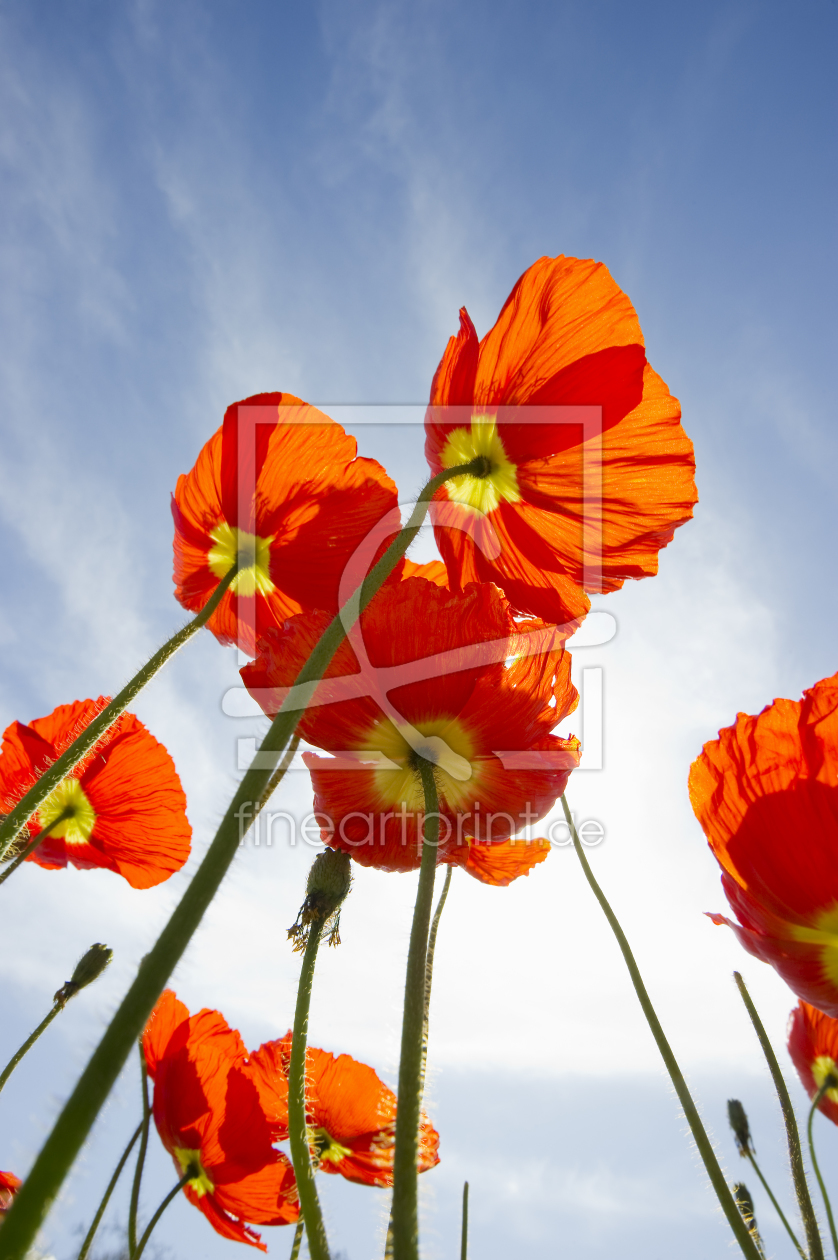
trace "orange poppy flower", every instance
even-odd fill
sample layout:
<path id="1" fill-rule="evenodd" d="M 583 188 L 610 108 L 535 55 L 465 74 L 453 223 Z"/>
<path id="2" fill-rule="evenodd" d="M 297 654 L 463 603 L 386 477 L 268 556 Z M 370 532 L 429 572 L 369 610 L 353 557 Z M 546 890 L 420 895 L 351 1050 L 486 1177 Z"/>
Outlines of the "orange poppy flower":
<path id="1" fill-rule="evenodd" d="M 192 1168 L 196 1175 L 185 1184 L 184 1193 L 222 1236 L 268 1250 L 250 1224 L 281 1225 L 295 1222 L 299 1215 L 296 1185 L 289 1159 L 272 1147 L 275 1139 L 286 1136 L 266 1114 L 242 1039 L 216 1011 L 203 1010 L 193 1017 L 171 990 L 163 992 L 144 1032 L 143 1047 L 148 1071 L 154 1082 L 153 1116 L 161 1141 L 172 1156 L 179 1178 Z"/>
<path id="2" fill-rule="evenodd" d="M 830 1015 L 838 1017 L 838 678 L 837 674 L 818 683 L 797 702 L 779 698 L 755 717 L 739 713 L 735 726 L 720 731 L 719 739 L 708 743 L 691 768 L 689 783 L 691 803 L 721 867 L 724 892 L 740 922 L 731 923 L 719 915 L 710 916 L 718 923 L 729 923 L 744 946 L 755 956 L 773 965 L 798 996 Z"/>
<path id="3" fill-rule="evenodd" d="M 788 1050 L 808 1095 L 812 1100 L 830 1075 L 838 1082 L 838 1020 L 827 1015 L 801 1000 L 791 1014 L 789 1027 Z M 818 1108 L 838 1125 L 838 1087 L 826 1089 Z"/>
<path id="4" fill-rule="evenodd" d="M 305 740 L 333 754 L 332 759 L 304 753 L 315 788 L 315 814 L 322 819 L 324 842 L 349 853 L 359 863 L 389 870 L 415 870 L 420 861 L 424 798 L 417 757 L 435 761 L 440 815 L 439 861 L 458 864 L 486 883 L 505 883 L 547 856 L 548 842 L 511 842 L 510 837 L 550 811 L 579 760 L 579 741 L 550 735 L 551 729 L 576 707 L 578 696 L 570 680 L 570 658 L 555 627 L 516 624 L 500 591 L 491 584 L 473 584 L 457 594 L 421 578 L 411 577 L 383 588 L 344 643 L 299 725 Z M 262 639 L 259 658 L 240 672 L 246 685 L 268 715 L 274 713 L 325 624 L 326 614 L 294 618 Z"/>
<path id="5" fill-rule="evenodd" d="M 352 1182 L 381 1187 L 392 1186 L 397 1102 L 396 1095 L 379 1078 L 372 1068 L 345 1054 L 336 1056 L 317 1048 L 306 1048 L 306 1089 L 307 1121 L 312 1157 L 320 1171 L 341 1175 Z M 283 1085 L 290 1065 L 292 1035 L 290 1030 L 283 1039 L 264 1044 L 251 1057 L 254 1071 L 261 1076 L 263 1096 L 269 1099 L 276 1083 Z M 424 1172 L 439 1163 L 439 1136 L 423 1112 L 420 1127 L 417 1171 Z M 287 1089 L 280 1088 L 273 1106 L 276 1118 L 287 1122 Z"/>
<path id="6" fill-rule="evenodd" d="M 222 644 L 234 644 L 253 656 L 256 639 L 268 628 L 311 606 L 337 612 L 341 579 L 351 558 L 379 521 L 397 508 L 396 487 L 376 460 L 356 457 L 357 444 L 335 421 L 289 393 L 258 394 L 228 407 L 222 426 L 204 446 L 190 474 L 180 475 L 171 504 L 175 523 L 174 572 L 177 599 L 192 612 L 201 610 L 239 554 L 248 557 L 207 624 Z M 351 594 L 366 572 L 366 563 L 344 596 Z"/>
<path id="7" fill-rule="evenodd" d="M 80 869 L 105 868 L 122 875 L 133 888 L 149 888 L 162 882 L 182 867 L 190 853 L 191 828 L 185 813 L 186 799 L 171 756 L 136 717 L 125 712 L 77 767 L 55 789 L 28 824 L 28 840 L 49 828 L 49 834 L 26 860 L 52 870 L 72 865 Z M 15 721 L 4 731 L 0 756 L 0 810 L 7 813 L 108 702 L 102 696 L 57 707 L 49 716 L 33 720 L 28 726 Z"/>
<path id="8" fill-rule="evenodd" d="M 9 1172 L 0 1171 L 0 1219 L 6 1214 L 11 1206 L 15 1195 L 22 1184 L 21 1180 L 13 1174 Z"/>
<path id="9" fill-rule="evenodd" d="M 646 360 L 642 333 L 633 307 L 602 264 L 562 256 L 537 260 L 519 279 L 490 332 L 480 342 L 465 307 L 460 310 L 460 334 L 451 338 L 435 375 L 426 420 L 426 454 L 433 474 L 483 454 L 488 470 L 484 477 L 462 476 L 443 485 L 434 506 L 436 538 L 454 590 L 475 579 L 498 583 L 516 609 L 561 625 L 583 617 L 591 606 L 584 592 L 613 592 L 627 580 L 656 574 L 659 551 L 690 516 L 696 499 L 692 446 L 680 425 L 680 405 Z M 581 414 L 549 412 L 554 407 L 601 407 L 601 438 L 592 412 L 583 430 Z"/>

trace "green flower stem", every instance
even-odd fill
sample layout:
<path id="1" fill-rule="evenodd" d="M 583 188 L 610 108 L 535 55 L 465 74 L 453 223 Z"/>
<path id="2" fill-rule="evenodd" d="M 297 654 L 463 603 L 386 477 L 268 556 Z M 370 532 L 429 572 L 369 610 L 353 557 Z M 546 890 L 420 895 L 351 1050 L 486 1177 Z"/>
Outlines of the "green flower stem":
<path id="1" fill-rule="evenodd" d="M 288 747 L 278 768 L 271 777 L 258 802 L 259 810 L 265 807 L 284 777 L 291 764 L 300 742 L 300 734 L 295 734 Z"/>
<path id="2" fill-rule="evenodd" d="M 837 1260 L 838 1260 L 838 1236 L 830 1200 L 826 1188 L 819 1166 L 816 1154 L 813 1137 L 813 1122 L 816 1112 L 825 1093 L 830 1086 L 832 1078 L 828 1077 L 815 1096 L 809 1111 L 807 1126 L 808 1143 L 811 1160 L 825 1205 L 833 1246 Z"/>
<path id="3" fill-rule="evenodd" d="M 393 1246 L 394 1260 L 419 1260 L 417 1162 L 424 1060 L 426 965 L 439 832 L 438 798 L 433 764 L 420 758 L 418 767 L 423 784 L 425 812 L 423 844 L 418 886 L 408 952 L 398 1086 L 398 1103 L 396 1120 L 392 1212 Z"/>
<path id="4" fill-rule="evenodd" d="M 130 1251 L 130 1260 L 138 1260 L 144 1250 L 153 1230 L 163 1213 L 176 1196 L 188 1182 L 197 1176 L 199 1170 L 191 1165 L 182 1178 L 171 1190 L 164 1199 L 152 1217 L 142 1236 L 136 1249 Z"/>
<path id="5" fill-rule="evenodd" d="M 288 1078 L 288 1123 L 291 1154 L 311 1260 L 330 1260 L 328 1242 L 314 1176 L 308 1138 L 305 1103 L 307 1034 L 312 984 L 317 953 L 324 924 L 324 920 L 315 920 L 311 923 L 302 963 L 297 995 Z"/>
<path id="6" fill-rule="evenodd" d="M 771 1202 L 796 1249 L 803 1260 L 808 1260 L 807 1254 L 801 1246 L 761 1170 L 752 1151 L 748 1150 L 747 1157 L 751 1163 Z"/>
<path id="7" fill-rule="evenodd" d="M 131 1152 L 143 1129 L 143 1122 L 141 1121 L 125 1149 L 118 1163 L 104 1194 L 78 1256 L 77 1260 L 86 1260 L 97 1230 L 122 1171 L 129 1157 Z"/>
<path id="8" fill-rule="evenodd" d="M 469 1184 L 466 1180 L 463 1187 L 462 1210 L 461 1245 L 461 1260 L 467 1260 L 468 1246 L 468 1226 L 469 1194 Z"/>
<path id="9" fill-rule="evenodd" d="M 141 1184 L 148 1143 L 151 1117 L 147 1068 L 142 1040 L 139 1045 L 143 1118 L 141 1125 L 141 1141 L 132 1186 L 128 1222 L 129 1255 L 133 1256 L 137 1246 L 137 1222 Z"/>
<path id="10" fill-rule="evenodd" d="M 60 783 L 78 764 L 122 714 L 134 698 L 175 652 L 205 624 L 215 610 L 235 575 L 235 565 L 224 577 L 205 606 L 192 620 L 165 643 L 41 776 L 7 816 L 0 827 L 0 860 L 14 842 L 22 829 L 44 801 Z"/>
<path id="11" fill-rule="evenodd" d="M 0 1074 L 0 1090 L 1 1092 L 11 1074 L 19 1063 L 49 1025 L 61 1011 L 66 1003 L 57 1001 L 50 1011 L 18 1050 L 12 1057 Z"/>
<path id="12" fill-rule="evenodd" d="M 791 1100 L 775 1054 L 761 1020 L 740 973 L 735 971 L 733 976 L 763 1051 L 779 1100 L 785 1124 L 792 1177 L 806 1236 L 809 1260 L 824 1260 L 824 1251 L 817 1220 L 808 1187 L 798 1126 Z"/>
<path id="13" fill-rule="evenodd" d="M 588 883 L 601 907 L 616 938 L 642 1009 L 666 1067 L 718 1200 L 744 1255 L 751 1260 L 759 1260 L 759 1252 L 734 1200 L 679 1066 L 664 1033 L 644 984 L 626 937 L 611 907 L 593 875 L 577 833 L 565 795 L 561 799 L 565 818 L 573 840 L 573 844 Z"/>
<path id="14" fill-rule="evenodd" d="M 144 1026 L 159 995 L 184 952 L 238 850 L 243 833 L 252 825 L 276 764 L 292 737 L 304 709 L 293 692 L 283 703 L 263 742 L 258 766 L 248 769 L 198 870 L 154 946 L 141 963 L 137 975 L 83 1073 L 6 1216 L 0 1234 L 0 1260 L 23 1260 L 45 1216 Z M 448 478 L 466 474 L 479 475 L 485 461 L 479 457 L 470 463 L 442 471 L 424 486 L 409 520 L 365 578 L 360 588 L 327 628 L 295 681 L 295 688 L 308 684 L 314 690 L 348 631 L 389 576 L 421 528 L 433 495 Z M 273 753 L 275 766 L 262 768 Z"/>
<path id="15" fill-rule="evenodd" d="M 295 1230 L 292 1247 L 289 1260 L 298 1260 L 301 1246 L 304 1228 L 304 1223 L 301 1216 Z"/>
<path id="16" fill-rule="evenodd" d="M 448 864 L 442 890 L 439 897 L 432 921 L 428 940 L 425 971 L 425 1006 L 422 1043 L 422 1061 L 419 1099 L 421 1104 L 424 1088 L 428 1040 L 430 1001 L 432 985 L 435 948 L 440 920 L 450 887 L 454 867 Z M 386 1237 L 384 1260 L 392 1260 L 394 1243 L 392 1214 L 391 1210 Z"/>
<path id="17" fill-rule="evenodd" d="M 0 877 L 0 884 L 6 881 L 9 877 L 41 843 L 54 829 L 57 825 L 73 815 L 74 811 L 72 807 L 68 805 L 50 825 L 35 836 L 14 859 Z"/>
<path id="18" fill-rule="evenodd" d="M 437 937 L 441 916 L 447 899 L 453 872 L 453 866 L 449 864 L 446 869 L 444 884 L 437 903 L 432 922 L 428 939 L 425 970 L 425 1005 L 422 1046 L 422 1063 L 420 1093 L 420 1103 L 424 1087 L 428 1042 L 430 1002 L 432 986 L 434 958 Z"/>

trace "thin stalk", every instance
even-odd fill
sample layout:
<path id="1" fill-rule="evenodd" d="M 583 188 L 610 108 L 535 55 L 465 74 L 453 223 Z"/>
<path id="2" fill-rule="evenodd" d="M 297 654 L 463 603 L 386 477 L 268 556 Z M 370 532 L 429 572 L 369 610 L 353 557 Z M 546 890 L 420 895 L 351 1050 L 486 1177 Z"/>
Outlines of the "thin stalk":
<path id="1" fill-rule="evenodd" d="M 288 747 L 278 768 L 271 777 L 258 802 L 260 811 L 266 806 L 288 770 L 300 743 L 300 735 L 295 733 Z"/>
<path id="2" fill-rule="evenodd" d="M 299 1218 L 295 1231 L 293 1242 L 289 1260 L 298 1260 L 303 1235 L 304 1225 L 302 1217 Z"/>
<path id="3" fill-rule="evenodd" d="M 797 1121 L 788 1091 L 776 1057 L 762 1022 L 740 973 L 735 971 L 733 976 L 763 1051 L 780 1104 L 785 1124 L 791 1171 L 807 1241 L 807 1247 L 810 1260 L 824 1260 L 824 1251 L 817 1220 L 808 1187 Z"/>
<path id="4" fill-rule="evenodd" d="M 423 1052 L 420 1103 L 424 1088 L 428 1040 L 430 1001 L 432 985 L 435 948 L 441 915 L 447 898 L 453 873 L 453 866 L 448 864 L 442 890 L 439 897 L 431 925 L 428 941 L 425 972 L 425 1014 L 423 1032 Z M 392 1260 L 393 1246 L 392 1211 L 391 1213 L 386 1236 L 384 1260 Z"/>
<path id="5" fill-rule="evenodd" d="M 398 1102 L 396 1120 L 392 1219 L 394 1260 L 419 1260 L 417 1163 L 424 1055 L 426 964 L 439 831 L 438 798 L 433 765 L 420 757 L 418 766 L 424 791 L 424 834 L 418 886 L 408 953 L 398 1085 Z"/>
<path id="6" fill-rule="evenodd" d="M 801 1246 L 771 1189 L 760 1168 L 752 1151 L 748 1150 L 746 1153 L 773 1206 L 802 1260 L 808 1260 L 807 1254 Z"/>
<path id="7" fill-rule="evenodd" d="M 141 1040 L 139 1047 L 143 1117 L 141 1125 L 141 1141 L 132 1186 L 128 1222 L 129 1255 L 132 1257 L 137 1247 L 137 1222 L 141 1184 L 149 1137 L 151 1113 L 148 1084 L 147 1068 L 143 1046 Z"/>
<path id="8" fill-rule="evenodd" d="M 466 1180 L 463 1187 L 462 1210 L 461 1245 L 461 1260 L 467 1260 L 468 1244 L 468 1234 L 469 1184 Z"/>
<path id="9" fill-rule="evenodd" d="M 452 878 L 453 866 L 448 864 L 442 890 L 439 897 L 432 921 L 428 940 L 425 970 L 425 1006 L 422 1047 L 422 1063 L 420 1093 L 420 1103 L 424 1089 L 429 1030 L 429 1017 L 435 948 L 440 920 L 447 898 Z"/>
<path id="10" fill-rule="evenodd" d="M 644 984 L 626 937 L 609 903 L 592 873 L 577 833 L 565 795 L 561 799 L 566 821 L 573 840 L 573 844 L 586 878 L 616 938 L 643 1012 L 662 1057 L 692 1133 L 695 1142 L 719 1202 L 744 1255 L 751 1260 L 759 1260 L 759 1252 L 734 1200 L 682 1073 L 664 1033 Z"/>
<path id="11" fill-rule="evenodd" d="M 86 1260 L 97 1230 L 122 1171 L 136 1142 L 140 1136 L 143 1128 L 143 1122 L 141 1121 L 125 1149 L 118 1163 L 104 1194 L 82 1246 L 77 1260 Z"/>
<path id="12" fill-rule="evenodd" d="M 40 777 L 7 816 L 0 827 L 0 860 L 41 804 L 86 755 L 114 723 L 142 689 L 180 647 L 202 628 L 215 610 L 235 575 L 237 566 L 233 566 L 220 582 L 207 604 L 190 622 L 174 635 L 149 659 L 126 685 L 88 725 L 72 743 Z"/>
<path id="13" fill-rule="evenodd" d="M 306 1085 L 306 1054 L 308 1023 L 312 984 L 317 953 L 324 923 L 321 919 L 311 922 L 302 964 L 297 995 L 288 1078 L 288 1123 L 291 1155 L 298 1189 L 301 1216 L 304 1220 L 311 1260 L 330 1260 L 328 1242 L 314 1176 L 307 1132 L 305 1095 Z"/>
<path id="14" fill-rule="evenodd" d="M 835 1255 L 838 1259 L 838 1236 L 830 1200 L 826 1188 L 819 1166 L 816 1154 L 813 1137 L 813 1122 L 815 1114 L 826 1091 L 830 1086 L 831 1077 L 827 1078 L 816 1094 L 809 1111 L 807 1126 L 807 1133 L 810 1156 L 823 1199 L 827 1215 Z"/>
<path id="15" fill-rule="evenodd" d="M 1 1092 L 11 1074 L 19 1063 L 49 1025 L 64 1007 L 65 1003 L 57 1001 L 50 1011 L 18 1050 L 12 1057 L 0 1074 L 0 1090 Z"/>
<path id="16" fill-rule="evenodd" d="M 138 973 L 56 1122 L 0 1229 L 0 1260 L 23 1260 L 48 1211 L 144 1026 L 159 995 L 182 956 L 238 850 L 243 833 L 252 825 L 276 764 L 293 736 L 304 709 L 294 691 L 284 700 L 262 744 L 259 764 L 247 770 L 202 862 L 154 946 L 140 964 Z M 447 479 L 467 473 L 479 475 L 485 462 L 480 456 L 470 463 L 445 470 L 425 484 L 408 522 L 367 575 L 360 588 L 328 626 L 296 680 L 295 689 L 308 684 L 313 692 L 347 633 L 392 572 L 421 528 L 433 495 Z M 273 753 L 275 766 L 263 766 Z"/>
<path id="17" fill-rule="evenodd" d="M 57 825 L 71 816 L 73 812 L 72 808 L 67 806 L 51 824 L 36 835 L 11 862 L 5 871 L 0 876 L 0 884 L 4 883 L 9 877 L 41 843 L 54 829 Z"/>
<path id="18" fill-rule="evenodd" d="M 130 1260 L 139 1260 L 144 1250 L 152 1232 L 163 1213 L 179 1192 L 187 1183 L 197 1175 L 197 1170 L 190 1167 L 181 1179 L 171 1190 L 164 1199 L 152 1217 L 142 1236 L 136 1249 L 130 1252 Z"/>

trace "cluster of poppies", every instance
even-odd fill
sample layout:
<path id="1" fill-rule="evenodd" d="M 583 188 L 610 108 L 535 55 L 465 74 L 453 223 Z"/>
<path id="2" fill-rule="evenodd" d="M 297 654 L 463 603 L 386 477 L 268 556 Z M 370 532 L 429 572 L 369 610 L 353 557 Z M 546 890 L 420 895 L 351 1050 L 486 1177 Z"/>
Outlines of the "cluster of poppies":
<path id="1" fill-rule="evenodd" d="M 299 1205 L 293 1169 L 287 1156 L 274 1145 L 288 1139 L 288 1070 L 291 1048 L 291 1033 L 248 1054 L 240 1037 L 217 1011 L 203 1010 L 192 1016 L 171 990 L 162 995 L 145 1031 L 142 1045 L 148 1072 L 154 1081 L 153 1114 L 160 1138 L 173 1159 L 179 1178 L 188 1175 L 183 1192 L 222 1236 L 267 1250 L 248 1222 L 276 1227 L 298 1221 Z M 308 1048 L 306 1058 L 307 1128 L 314 1167 L 357 1183 L 381 1187 L 392 1185 L 396 1099 L 392 1091 L 380 1081 L 373 1069 L 344 1054 L 337 1057 L 320 1049 Z M 421 1123 L 418 1171 L 423 1172 L 438 1163 L 439 1136 L 425 1116 Z"/>
<path id="2" fill-rule="evenodd" d="M 437 485 L 430 512 L 442 561 L 420 566 L 403 558 L 347 634 L 320 683 L 311 689 L 298 731 L 313 750 L 305 753 L 324 845 L 347 853 L 359 865 L 403 872 L 420 866 L 424 801 L 419 759 L 432 763 L 440 820 L 437 862 L 458 866 L 487 885 L 504 886 L 544 860 L 551 846 L 528 831 L 554 807 L 580 757 L 579 740 L 551 733 L 577 706 L 565 642 L 590 610 L 589 596 L 656 573 L 659 552 L 691 514 L 696 499 L 692 447 L 680 424 L 680 406 L 647 361 L 636 311 L 602 264 L 561 257 L 539 259 L 517 282 L 494 326 L 480 341 L 465 308 L 434 376 L 425 421 L 427 461 Z M 376 460 L 357 456 L 356 443 L 327 415 L 290 394 L 268 392 L 235 403 L 173 493 L 175 586 L 179 603 L 196 614 L 217 599 L 207 625 L 222 644 L 234 644 L 251 658 L 241 677 L 266 714 L 274 716 L 321 636 L 401 528 L 396 486 Z M 154 1118 L 189 1198 L 224 1236 L 260 1245 L 249 1224 L 288 1224 L 299 1214 L 293 1170 L 277 1146 L 287 1135 L 289 1037 L 249 1053 L 216 1011 L 193 1016 L 167 991 L 152 1016 L 142 1041 L 149 1073 L 155 1080 Z M 184 865 L 191 846 L 184 794 L 169 754 L 136 718 L 125 712 L 41 805 L 7 857 L 22 856 L 46 869 L 106 867 L 140 890 L 158 884 Z M 311 1049 L 307 1061 L 307 1122 L 316 1166 L 374 1186 L 391 1184 L 395 1098 L 367 1066 Z M 7 728 L 0 754 L 0 810 L 8 812 L 106 704 L 102 698 L 60 706 L 48 717 Z M 438 1138 L 428 1121 L 422 1121 L 419 1170 L 436 1164 Z M 824 917 L 794 947 L 815 952 L 831 931 Z M 731 887 L 739 878 L 739 857 L 725 865 Z"/>
<path id="3" fill-rule="evenodd" d="M 827 1084 L 819 1103 L 820 1110 L 838 1124 L 838 713 L 838 673 L 815 684 L 798 702 L 779 698 L 755 717 L 740 713 L 734 726 L 721 731 L 718 739 L 708 743 L 691 768 L 689 784 L 692 805 L 722 870 L 722 885 L 736 920 L 712 913 L 715 923 L 730 926 L 750 954 L 773 966 L 801 1001 L 791 1015 L 788 1047 L 805 1089 L 812 1099 Z"/>

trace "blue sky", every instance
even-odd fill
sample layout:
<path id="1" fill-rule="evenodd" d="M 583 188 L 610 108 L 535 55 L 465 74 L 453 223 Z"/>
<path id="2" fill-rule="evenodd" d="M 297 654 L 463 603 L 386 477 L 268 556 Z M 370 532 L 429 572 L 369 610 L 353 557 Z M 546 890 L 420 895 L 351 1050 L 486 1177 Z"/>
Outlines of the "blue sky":
<path id="1" fill-rule="evenodd" d="M 0 610 L 0 720 L 30 720 L 73 698 L 113 691 L 181 620 L 171 593 L 169 493 L 233 400 L 264 389 L 284 389 L 321 404 L 421 403 L 461 303 L 485 333 L 517 276 L 541 254 L 602 259 L 639 311 L 651 361 L 681 401 L 698 460 L 699 510 L 662 558 L 661 575 L 603 601 L 620 627 L 613 642 L 578 658 L 605 671 L 605 769 L 577 776 L 571 798 L 607 828 L 597 867 L 627 926 L 678 1052 L 706 1093 L 706 1113 L 733 1176 L 739 1173 L 722 1118 L 726 1090 L 750 1088 L 777 1145 L 776 1118 L 728 974 L 743 964 L 779 1045 L 791 999 L 785 987 L 700 915 L 722 906 L 717 877 L 685 798 L 686 767 L 719 726 L 835 671 L 838 585 L 835 580 L 835 64 L 838 5 L 832 0 L 779 3 L 336 3 L 5 3 L 0 4 L 0 509 L 6 597 Z M 578 1256 L 654 1255 L 661 1186 L 684 1215 L 696 1256 L 727 1255 L 727 1243 L 614 950 L 565 850 L 506 894 L 456 884 L 435 994 L 436 1097 L 453 1133 L 428 1193 L 429 1256 L 453 1255 L 453 1203 L 467 1174 L 481 1256 L 507 1255 L 525 1235 L 529 1254 L 553 1256 L 561 1236 Z M 187 877 L 140 895 L 107 874 L 24 870 L 8 886 L 0 963 L 0 997 L 21 1040 L 90 937 L 115 945 L 110 975 L 70 1008 L 3 1102 L 0 1166 L 25 1171 L 56 1108 Z M 175 980 L 189 1004 L 219 1006 L 254 1045 L 288 1027 L 296 964 L 280 940 L 299 903 L 307 854 L 246 851 Z M 355 1052 L 392 1077 L 412 881 L 372 876 L 356 884 L 343 948 L 322 967 L 312 1031 L 326 1048 Z M 236 738 L 259 727 L 220 711 L 238 663 L 207 636 L 176 661 L 136 708 L 174 755 L 188 792 L 197 852 L 207 843 L 237 775 Z M 44 1249 L 66 1260 L 133 1115 L 129 1073 L 44 1236 Z M 407 498 L 424 479 L 419 431 L 360 427 L 361 452 L 380 456 Z M 372 1200 L 340 1189 L 346 1225 L 335 1215 L 335 1242 L 354 1260 L 377 1254 Z M 184 1205 L 159 1227 L 175 1254 L 231 1255 Z M 503 1134 L 490 1156 L 484 1116 L 469 1129 L 457 1101 L 502 1098 Z M 515 1094 L 523 1074 L 541 1083 L 549 1139 L 532 1100 Z M 584 1140 L 593 1112 L 610 1134 L 605 1154 Z M 302 772 L 287 789 L 295 808 L 304 808 L 308 789 Z M 161 1155 L 154 1184 L 164 1193 L 171 1171 Z M 467 1063 L 481 1086 L 455 1086 Z"/>

